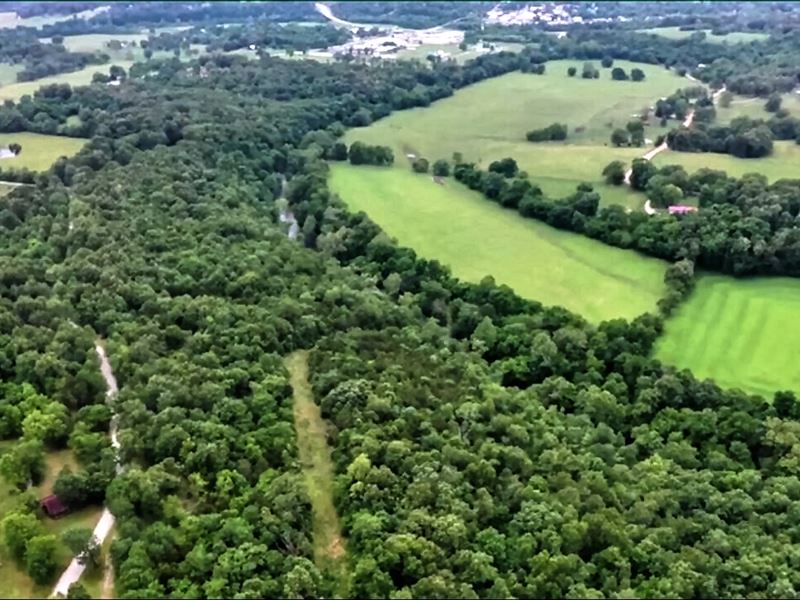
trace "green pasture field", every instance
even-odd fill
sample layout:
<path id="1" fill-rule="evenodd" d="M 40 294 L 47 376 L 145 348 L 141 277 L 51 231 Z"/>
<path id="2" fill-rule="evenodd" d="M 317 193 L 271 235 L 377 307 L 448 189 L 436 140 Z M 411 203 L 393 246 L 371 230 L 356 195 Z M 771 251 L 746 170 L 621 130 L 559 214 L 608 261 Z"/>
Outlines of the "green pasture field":
<path id="1" fill-rule="evenodd" d="M 44 15 L 25 18 L 19 18 L 16 12 L 0 12 L 0 29 L 4 28 L 31 27 L 38 28 L 74 18 L 79 19 L 88 19 L 104 11 L 108 7 L 97 7 L 97 8 L 75 13 L 63 15 Z"/>
<path id="2" fill-rule="evenodd" d="M 0 63 L 0 86 L 2 86 L 17 82 L 17 73 L 22 69 L 22 65 L 17 65 L 5 63 Z"/>
<path id="3" fill-rule="evenodd" d="M 40 586 L 35 584 L 20 565 L 9 555 L 4 543 L 0 542 L 0 595 L 4 598 L 47 598 L 52 590 L 52 586 Z M 99 519 L 101 512 L 101 507 L 90 507 L 54 520 L 41 516 L 41 522 L 45 533 L 54 535 L 58 538 L 68 529 L 79 526 L 93 528 Z M 75 470 L 79 469 L 76 460 L 71 450 L 49 452 L 46 457 L 46 475 L 40 485 L 31 488 L 38 498 L 42 498 L 52 493 L 52 488 L 58 474 L 65 465 Z M 4 480 L 0 479 L 0 521 L 16 505 L 17 493 L 7 485 Z M 67 547 L 59 543 L 57 557 L 60 573 L 67 565 L 72 557 Z M 14 441 L 1 441 L 0 446 L 0 455 L 13 445 Z"/>
<path id="4" fill-rule="evenodd" d="M 56 83 L 67 83 L 74 87 L 76 86 L 87 85 L 91 83 L 93 75 L 98 72 L 108 74 L 110 67 L 115 64 L 128 70 L 133 63 L 132 61 L 116 61 L 112 63 L 101 65 L 93 65 L 77 71 L 55 75 L 31 81 L 14 83 L 7 85 L 0 86 L 0 101 L 5 100 L 12 100 L 17 101 L 25 94 L 31 95 L 41 87 L 45 85 Z"/>
<path id="5" fill-rule="evenodd" d="M 481 52 L 477 45 L 469 45 L 466 50 L 462 51 L 457 44 L 446 44 L 444 45 L 426 44 L 414 48 L 407 48 L 402 50 L 397 53 L 397 58 L 402 59 L 412 59 L 425 60 L 429 54 L 436 54 L 438 50 L 444 52 L 448 55 L 443 58 L 446 59 L 453 58 L 460 64 L 488 53 L 488 48 L 486 52 Z M 503 51 L 518 52 L 524 47 L 524 44 L 516 43 L 492 43 L 495 47 L 495 52 Z"/>
<path id="6" fill-rule="evenodd" d="M 610 79 L 610 69 L 601 69 L 601 79 L 589 80 L 567 76 L 568 66 L 576 66 L 580 74 L 582 61 L 548 61 L 545 75 L 514 73 L 486 80 L 458 91 L 451 97 L 435 102 L 429 107 L 399 111 L 364 128 L 350 129 L 345 136 L 348 143 L 358 140 L 373 144 L 389 145 L 394 149 L 397 167 L 407 168 L 407 163 L 400 159 L 407 154 L 423 156 L 432 161 L 441 158 L 451 159 L 453 152 L 461 152 L 466 160 L 473 161 L 486 168 L 491 161 L 511 155 L 548 194 L 563 196 L 564 190 L 573 190 L 582 180 L 602 185 L 602 169 L 610 162 L 617 159 L 629 162 L 647 150 L 642 148 L 612 148 L 608 138 L 615 127 L 622 127 L 645 107 L 685 85 L 686 80 L 659 66 L 638 64 L 648 76 L 645 82 L 617 82 Z M 556 122 L 567 123 L 569 136 L 566 142 L 530 143 L 524 138 L 527 131 Z M 641 206 L 641 197 L 624 190 L 601 186 L 605 204 L 616 202 L 633 207 Z M 652 140 L 667 130 L 654 123 L 645 128 L 645 136 Z M 616 61 L 618 65 L 629 71 L 636 63 Z"/>
<path id="7" fill-rule="evenodd" d="M 346 164 L 333 164 L 330 187 L 342 197 L 352 211 L 363 211 L 401 244 L 412 248 L 425 258 L 438 260 L 451 268 L 454 275 L 466 281 L 479 282 L 489 274 L 499 283 L 507 284 L 522 296 L 550 305 L 564 306 L 594 322 L 617 317 L 631 318 L 654 309 L 664 290 L 663 277 L 666 264 L 662 261 L 608 246 L 580 235 L 555 229 L 502 208 L 448 177 L 442 185 L 435 183 L 431 176 L 416 174 L 407 169 L 353 166 Z"/>
<path id="8" fill-rule="evenodd" d="M 699 378 L 712 378 L 720 385 L 762 395 L 770 399 L 776 390 L 792 390 L 800 393 L 800 374 L 796 362 L 800 347 L 800 325 L 796 317 L 800 308 L 800 280 L 791 278 L 770 278 L 736 279 L 725 275 L 700 275 L 695 291 L 666 323 L 665 332 L 656 343 L 655 357 L 668 364 L 691 369 Z"/>
<path id="9" fill-rule="evenodd" d="M 672 164 L 680 164 L 690 173 L 705 167 L 725 171 L 729 176 L 739 177 L 748 173 L 759 173 L 765 175 L 771 183 L 783 178 L 790 179 L 800 178 L 800 146 L 792 141 L 781 141 L 774 143 L 773 153 L 767 157 L 756 159 L 748 159 L 738 158 L 728 154 L 676 152 L 669 150 L 661 153 L 654 158 L 653 163 L 660 167 Z"/>
<path id="10" fill-rule="evenodd" d="M 87 140 L 79 138 L 74 138 L 25 132 L 0 134 L 0 148 L 7 148 L 9 144 L 14 142 L 19 143 L 22 147 L 20 154 L 14 157 L 0 159 L 0 168 L 27 168 L 34 171 L 46 171 L 60 156 L 71 156 L 75 154 L 86 144 Z"/>
<path id="11" fill-rule="evenodd" d="M 744 116 L 755 119 L 761 119 L 768 120 L 774 115 L 763 109 L 767 98 L 755 97 L 734 96 L 731 105 L 726 108 L 716 106 L 717 114 L 716 122 L 721 123 L 728 123 L 737 117 Z M 790 93 L 788 94 L 783 94 L 781 107 L 789 111 L 790 115 L 797 118 L 800 117 L 800 94 L 796 93 Z"/>
<path id="12" fill-rule="evenodd" d="M 745 43 L 766 40 L 769 36 L 764 33 L 738 32 L 733 32 L 723 36 L 712 35 L 710 30 L 703 30 L 707 35 L 707 41 L 721 43 Z M 685 31 L 681 30 L 677 27 L 665 27 L 640 30 L 641 33 L 648 33 L 657 35 L 671 39 L 679 40 L 688 38 L 695 31 Z"/>

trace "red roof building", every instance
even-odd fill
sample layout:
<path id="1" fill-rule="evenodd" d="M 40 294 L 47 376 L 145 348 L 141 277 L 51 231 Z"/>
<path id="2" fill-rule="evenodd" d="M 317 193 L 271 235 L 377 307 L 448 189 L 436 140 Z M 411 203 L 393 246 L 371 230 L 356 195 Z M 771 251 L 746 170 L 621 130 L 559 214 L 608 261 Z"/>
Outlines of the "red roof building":
<path id="1" fill-rule="evenodd" d="M 44 498 L 40 501 L 40 506 L 49 517 L 54 518 L 58 518 L 70 512 L 70 509 L 55 495 L 51 495 Z"/>

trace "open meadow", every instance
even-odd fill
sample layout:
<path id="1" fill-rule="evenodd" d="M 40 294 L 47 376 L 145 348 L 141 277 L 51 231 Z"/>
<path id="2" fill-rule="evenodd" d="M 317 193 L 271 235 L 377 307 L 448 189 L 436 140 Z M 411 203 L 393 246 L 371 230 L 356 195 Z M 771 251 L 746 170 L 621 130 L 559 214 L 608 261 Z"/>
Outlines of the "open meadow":
<path id="1" fill-rule="evenodd" d="M 22 96 L 27 94 L 31 95 L 41 87 L 45 85 L 56 83 L 67 83 L 74 87 L 82 85 L 87 85 L 91 83 L 93 75 L 98 72 L 108 74 L 110 67 L 115 64 L 127 70 L 134 63 L 131 61 L 115 61 L 112 63 L 101 65 L 92 65 L 77 71 L 59 74 L 39 79 L 24 82 L 12 83 L 0 86 L 0 100 L 19 100 Z"/>
<path id="2" fill-rule="evenodd" d="M 748 173 L 759 173 L 764 175 L 771 183 L 781 178 L 794 179 L 800 178 L 800 145 L 790 141 L 780 141 L 774 143 L 773 153 L 767 157 L 755 159 L 738 158 L 728 154 L 712 153 L 698 153 L 667 151 L 661 153 L 652 161 L 659 167 L 672 164 L 682 164 L 689 174 L 703 167 L 725 171 L 730 176 L 739 177 Z"/>
<path id="3" fill-rule="evenodd" d="M 723 387 L 739 388 L 747 392 L 760 394 L 769 399 L 775 391 L 789 389 L 800 393 L 800 372 L 797 367 L 797 357 L 800 352 L 800 324 L 796 318 L 800 307 L 800 280 L 791 278 L 770 278 L 736 279 L 725 275 L 700 275 L 695 290 L 689 298 L 666 323 L 665 332 L 656 342 L 655 357 L 667 364 L 690 369 L 700 378 L 712 378 Z"/>
<path id="4" fill-rule="evenodd" d="M 438 260 L 451 268 L 454 275 L 467 281 L 478 282 L 487 275 L 493 276 L 497 282 L 507 284 L 523 297 L 537 300 L 547 305 L 562 305 L 594 322 L 617 317 L 631 318 L 648 311 L 655 311 L 657 299 L 663 294 L 665 262 L 608 246 L 580 235 L 555 229 L 534 220 L 521 218 L 515 211 L 504 209 L 448 177 L 439 185 L 430 176 L 416 174 L 407 169 L 354 166 L 336 163 L 332 168 L 331 186 L 354 212 L 363 211 L 401 244 L 412 248 L 425 258 Z"/>
<path id="5" fill-rule="evenodd" d="M 754 41 L 761 41 L 766 40 L 769 36 L 765 33 L 739 32 L 732 32 L 725 35 L 713 35 L 709 29 L 705 30 L 696 30 L 705 32 L 707 41 L 718 43 L 746 43 Z M 679 40 L 688 38 L 697 31 L 685 31 L 676 26 L 674 27 L 663 27 L 639 30 L 642 33 L 648 33 L 658 35 L 670 39 Z"/>
<path id="6" fill-rule="evenodd" d="M 47 171 L 60 156 L 71 156 L 75 154 L 86 144 L 87 140 L 79 138 L 74 138 L 25 132 L 18 133 L 6 133 L 0 134 L 0 148 L 7 148 L 9 144 L 16 142 L 22 146 L 22 150 L 18 155 L 0 159 L 0 168 L 14 168 L 18 169 L 25 168 L 35 171 Z"/>
<path id="7" fill-rule="evenodd" d="M 466 160 L 473 161 L 486 168 L 491 161 L 508 156 L 513 157 L 548 194 L 562 196 L 584 180 L 597 184 L 605 203 L 620 203 L 633 208 L 641 205 L 641 196 L 602 184 L 601 170 L 612 160 L 630 161 L 645 150 L 638 148 L 615 148 L 610 146 L 609 137 L 614 128 L 621 127 L 660 97 L 670 94 L 685 84 L 686 80 L 661 67 L 618 61 L 614 63 L 628 71 L 635 66 L 642 68 L 648 78 L 643 82 L 621 82 L 610 80 L 610 69 L 601 69 L 601 79 L 590 80 L 567 76 L 567 67 L 574 66 L 581 70 L 581 61 L 562 60 L 548 62 L 545 75 L 513 73 L 483 81 L 458 91 L 451 97 L 435 102 L 429 107 L 399 111 L 364 128 L 350 129 L 346 135 L 346 142 L 361 141 L 392 146 L 396 157 L 396 168 L 409 168 L 403 155 L 414 154 L 433 160 L 451 157 L 454 152 L 461 152 Z M 566 142 L 530 143 L 524 138 L 527 131 L 546 126 L 557 121 L 568 125 L 569 136 Z M 645 128 L 646 138 L 653 139 L 667 130 L 654 123 Z"/>
<path id="8" fill-rule="evenodd" d="M 727 107 L 716 106 L 717 116 L 716 122 L 721 123 L 728 123 L 737 117 L 744 116 L 754 119 L 761 119 L 768 120 L 775 115 L 764 110 L 766 99 L 762 97 L 747 97 L 738 95 L 733 97 L 731 104 Z M 800 117 L 800 94 L 795 92 L 781 95 L 782 100 L 781 107 L 789 111 L 791 117 Z"/>

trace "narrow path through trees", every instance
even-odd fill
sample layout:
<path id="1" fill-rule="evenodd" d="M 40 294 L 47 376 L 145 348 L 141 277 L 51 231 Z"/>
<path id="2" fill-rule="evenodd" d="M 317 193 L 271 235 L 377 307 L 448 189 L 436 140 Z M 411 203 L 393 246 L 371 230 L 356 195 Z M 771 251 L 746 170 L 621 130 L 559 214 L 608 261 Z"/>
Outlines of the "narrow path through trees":
<path id="1" fill-rule="evenodd" d="M 320 409 L 314 401 L 312 390 L 308 378 L 308 351 L 297 351 L 285 358 L 285 364 L 290 374 L 290 381 L 294 398 L 294 420 L 300 461 L 312 507 L 315 563 L 321 570 L 328 569 L 337 579 L 340 596 L 346 596 L 349 580 L 346 559 L 345 541 L 342 537 L 338 514 L 333 502 L 333 488 L 334 470 L 326 437 L 326 423 L 321 414 Z"/>
<path id="2" fill-rule="evenodd" d="M 66 596 L 71 585 L 79 581 L 85 570 L 85 565 L 75 556 L 62 574 L 56 584 L 51 595 L 54 597 L 60 594 Z M 104 348 L 98 340 L 94 346 L 100 362 L 100 370 L 107 386 L 106 397 L 107 402 L 112 402 L 118 392 L 117 383 Z M 99 520 L 93 531 L 93 535 L 96 539 L 98 544 L 102 545 L 114 526 L 115 518 L 109 509 L 105 507 Z M 115 415 L 110 422 L 110 437 L 113 448 L 118 451 L 120 446 L 117 434 L 117 419 Z M 117 468 L 117 473 L 121 472 L 122 468 L 118 461 Z"/>

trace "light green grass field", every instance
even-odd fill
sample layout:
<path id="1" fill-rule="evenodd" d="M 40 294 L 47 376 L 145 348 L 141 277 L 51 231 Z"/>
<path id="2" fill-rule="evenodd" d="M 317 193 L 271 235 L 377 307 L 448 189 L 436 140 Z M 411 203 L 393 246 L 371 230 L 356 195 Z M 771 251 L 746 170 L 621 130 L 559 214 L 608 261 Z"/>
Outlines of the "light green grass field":
<path id="1" fill-rule="evenodd" d="M 112 63 L 103 65 L 93 65 L 77 71 L 55 75 L 31 81 L 14 83 L 7 85 L 0 86 L 0 100 L 19 100 L 23 95 L 27 94 L 31 95 L 42 86 L 54 83 L 67 83 L 74 87 L 82 85 L 87 85 L 91 83 L 93 75 L 98 72 L 108 74 L 111 65 L 115 64 L 128 70 L 133 63 L 130 61 L 116 61 Z"/>
<path id="2" fill-rule="evenodd" d="M 469 45 L 466 50 L 461 51 L 458 44 L 448 44 L 442 45 L 428 44 L 419 46 L 415 48 L 409 48 L 402 50 L 397 53 L 397 58 L 402 59 L 412 59 L 425 60 L 429 54 L 436 54 L 438 50 L 446 53 L 445 59 L 454 58 L 460 65 L 469 60 L 488 53 L 488 51 L 482 52 L 477 45 Z M 495 43 L 495 51 L 504 51 L 519 52 L 524 46 L 524 44 L 514 43 Z"/>
<path id="3" fill-rule="evenodd" d="M 107 10 L 108 6 L 100 6 L 96 8 L 75 13 L 56 15 L 44 15 L 25 18 L 19 18 L 16 12 L 0 12 L 0 28 L 31 27 L 38 28 L 74 18 L 79 19 L 88 19 Z"/>
<path id="4" fill-rule="evenodd" d="M 723 36 L 712 35 L 710 30 L 703 30 L 707 35 L 706 40 L 710 42 L 721 43 L 745 43 L 766 40 L 769 36 L 764 33 L 738 32 L 733 32 Z M 662 27 L 660 28 L 655 28 L 640 30 L 641 33 L 649 33 L 672 39 L 678 40 L 688 38 L 695 31 L 683 31 L 676 27 Z"/>
<path id="5" fill-rule="evenodd" d="M 581 61 L 548 61 L 545 76 L 515 73 L 487 80 L 457 91 L 452 97 L 441 100 L 428 107 L 399 111 L 365 128 L 350 129 L 345 136 L 348 143 L 358 140 L 392 146 L 398 159 L 410 152 L 433 160 L 452 157 L 453 152 L 461 152 L 466 160 L 473 161 L 486 168 L 491 161 L 508 156 L 513 157 L 548 194 L 562 196 L 583 180 L 597 184 L 606 203 L 620 203 L 635 208 L 641 205 L 641 197 L 626 190 L 602 185 L 601 170 L 612 160 L 630 161 L 643 153 L 644 149 L 614 148 L 607 144 L 612 130 L 625 124 L 657 98 L 672 93 L 687 82 L 673 72 L 651 65 L 639 65 L 647 75 L 645 83 L 611 81 L 609 69 L 602 69 L 601 79 L 593 81 L 567 77 L 567 68 L 574 65 L 581 69 Z M 546 126 L 555 121 L 566 123 L 570 131 L 567 142 L 532 143 L 525 141 L 525 132 Z M 646 137 L 653 139 L 666 130 L 656 125 L 646 127 Z M 636 64 L 617 60 L 618 65 L 629 71 Z M 397 167 L 408 168 L 404 161 L 396 160 Z"/>
<path id="6" fill-rule="evenodd" d="M 507 284 L 523 297 L 540 301 L 546 305 L 561 305 L 595 322 L 616 317 L 632 318 L 645 312 L 655 310 L 657 300 L 663 293 L 664 262 L 608 246 L 580 235 L 555 229 L 502 208 L 448 177 L 443 185 L 435 184 L 430 176 L 416 174 L 407 169 L 367 167 L 336 164 L 332 166 L 331 186 L 353 211 L 363 211 L 401 244 L 412 248 L 425 258 L 438 260 L 451 268 L 454 275 L 466 281 L 478 282 L 487 275 L 493 276 L 497 282 Z"/>
<path id="7" fill-rule="evenodd" d="M 766 98 L 752 98 L 740 96 L 735 96 L 730 106 L 726 108 L 717 106 L 717 117 L 716 121 L 719 123 L 728 123 L 735 118 L 741 116 L 746 116 L 750 118 L 768 120 L 774 115 L 765 110 L 764 106 L 766 102 Z M 781 106 L 789 111 L 791 116 L 796 117 L 800 117 L 800 94 L 794 93 L 782 94 L 782 102 Z"/>
<path id="8" fill-rule="evenodd" d="M 735 387 L 770 398 L 776 390 L 792 390 L 800 393 L 800 371 L 797 367 L 797 357 L 800 352 L 800 322 L 796 319 L 800 308 L 800 280 L 789 278 L 768 278 L 740 279 L 719 275 L 702 275 L 698 280 L 696 289 L 686 302 L 666 324 L 665 333 L 656 343 L 655 356 L 665 363 L 692 370 L 700 378 L 710 377 L 723 387 Z"/>
<path id="9" fill-rule="evenodd" d="M 25 571 L 8 553 L 4 543 L 0 542 L 0 598 L 47 598 L 51 591 L 51 586 L 41 586 L 34 584 Z M 101 511 L 100 507 L 91 507 L 70 514 L 57 520 L 40 517 L 45 533 L 55 535 L 58 539 L 67 529 L 79 526 L 93 528 L 99 519 Z M 46 475 L 40 485 L 31 488 L 38 498 L 42 498 L 52 493 L 52 487 L 59 472 L 65 465 L 77 471 L 77 461 L 70 450 L 49 452 L 46 457 Z M 16 503 L 17 494 L 0 478 L 0 521 Z M 59 544 L 57 553 L 58 573 L 66 567 L 72 557 L 65 545 Z M 3 440 L 0 444 L 0 455 L 15 442 Z"/>
<path id="10" fill-rule="evenodd" d="M 298 351 L 286 357 L 285 364 L 289 372 L 294 401 L 294 417 L 299 457 L 312 507 L 314 558 L 318 568 L 330 570 L 336 578 L 340 597 L 346 597 L 349 579 L 346 561 L 346 547 L 333 498 L 335 472 L 331 459 L 331 451 L 327 442 L 327 425 L 314 398 L 308 378 L 308 351 Z"/>
<path id="11" fill-rule="evenodd" d="M 16 82 L 17 73 L 24 68 L 20 65 L 14 65 L 6 63 L 0 63 L 0 85 L 5 85 Z"/>
<path id="12" fill-rule="evenodd" d="M 86 143 L 85 139 L 46 135 L 27 132 L 0 134 L 0 147 L 6 148 L 10 143 L 17 142 L 23 147 L 21 153 L 15 157 L 0 159 L 0 168 L 26 168 L 36 171 L 46 171 L 61 156 L 71 156 L 77 153 Z"/>
<path id="13" fill-rule="evenodd" d="M 740 177 L 747 173 L 759 173 L 765 175 L 770 182 L 783 178 L 795 179 L 800 177 L 800 145 L 790 141 L 774 142 L 773 154 L 765 158 L 753 159 L 738 158 L 728 154 L 675 152 L 670 150 L 663 152 L 656 156 L 653 162 L 658 166 L 673 164 L 683 165 L 689 173 L 704 167 L 726 171 L 729 176 Z"/>

